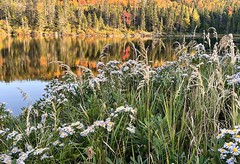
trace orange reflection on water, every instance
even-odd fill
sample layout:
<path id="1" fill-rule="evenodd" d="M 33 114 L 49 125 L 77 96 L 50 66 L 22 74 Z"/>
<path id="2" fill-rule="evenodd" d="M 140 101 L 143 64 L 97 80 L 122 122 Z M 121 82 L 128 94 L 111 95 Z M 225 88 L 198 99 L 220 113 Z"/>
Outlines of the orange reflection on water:
<path id="1" fill-rule="evenodd" d="M 130 59 L 136 59 L 133 49 L 132 44 L 139 48 L 138 44 L 140 40 L 145 43 L 145 47 L 151 46 L 153 40 L 149 39 L 119 38 L 93 37 L 77 37 L 55 38 L 39 38 L 23 37 L 11 38 L 8 37 L 4 38 L 0 38 L 0 81 L 4 81 L 8 82 L 16 80 L 48 80 L 56 77 L 60 77 L 64 72 L 55 61 L 60 61 L 72 68 L 74 72 L 79 76 L 81 75 L 81 70 L 76 66 L 81 66 L 89 68 L 93 70 L 96 75 L 96 67 L 103 49 L 109 44 L 109 47 L 104 55 L 103 61 L 106 62 L 113 60 L 123 61 L 124 62 Z M 151 49 L 148 53 L 148 57 L 154 67 L 165 65 L 165 60 L 177 60 L 176 56 L 166 55 L 171 53 L 171 42 L 166 42 L 165 45 L 166 49 L 164 50 L 158 47 Z"/>

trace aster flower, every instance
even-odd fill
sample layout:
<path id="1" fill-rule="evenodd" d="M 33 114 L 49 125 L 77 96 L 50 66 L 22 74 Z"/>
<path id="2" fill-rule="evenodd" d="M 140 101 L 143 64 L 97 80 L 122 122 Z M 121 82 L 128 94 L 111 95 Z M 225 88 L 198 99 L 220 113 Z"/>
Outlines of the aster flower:
<path id="1" fill-rule="evenodd" d="M 84 137 L 88 135 L 90 133 L 94 132 L 95 131 L 94 126 L 95 125 L 92 125 L 90 126 L 79 134 Z"/>
<path id="2" fill-rule="evenodd" d="M 228 149 L 232 149 L 232 147 L 236 146 L 236 144 L 232 142 L 227 142 L 229 143 L 225 143 L 223 147 Z"/>
<path id="3" fill-rule="evenodd" d="M 240 135 L 233 135 L 233 137 L 232 137 L 236 142 L 240 143 Z"/>
<path id="4" fill-rule="evenodd" d="M 227 155 L 225 154 L 220 154 L 220 159 L 226 159 Z"/>
<path id="5" fill-rule="evenodd" d="M 219 139 L 224 137 L 226 135 L 223 133 L 219 133 L 216 138 Z"/>
<path id="6" fill-rule="evenodd" d="M 33 153 L 34 155 L 38 155 L 42 154 L 45 150 L 49 150 L 49 148 L 38 148 L 40 149 L 36 149 Z"/>
<path id="7" fill-rule="evenodd" d="M 68 135 L 69 134 L 64 131 L 60 131 L 59 134 L 60 132 L 60 138 L 66 138 Z"/>
<path id="8" fill-rule="evenodd" d="M 41 118 L 41 123 L 44 124 L 45 124 L 46 120 L 46 119 L 48 115 L 47 113 L 46 113 L 42 115 Z"/>
<path id="9" fill-rule="evenodd" d="M 68 127 L 59 128 L 60 137 L 63 138 L 67 137 L 69 135 L 73 135 L 75 132 L 73 128 L 70 126 L 66 126 Z"/>
<path id="10" fill-rule="evenodd" d="M 240 131 L 237 129 L 232 129 L 234 130 L 229 130 L 229 134 L 232 134 L 233 135 L 238 133 Z"/>
<path id="11" fill-rule="evenodd" d="M 107 131 L 110 132 L 112 131 L 114 124 L 114 122 L 108 121 L 110 122 L 106 122 L 107 126 Z"/>
<path id="12" fill-rule="evenodd" d="M 6 131 L 0 129 L 0 135 L 2 135 L 2 136 L 6 134 Z"/>
<path id="13" fill-rule="evenodd" d="M 52 156 L 48 156 L 45 154 L 43 154 L 40 159 L 41 160 L 52 158 L 54 157 Z"/>
<path id="14" fill-rule="evenodd" d="M 21 153 L 21 156 L 20 154 L 18 160 L 17 158 L 17 163 L 24 163 L 24 162 L 28 157 L 29 153 L 27 152 L 25 153 Z"/>
<path id="15" fill-rule="evenodd" d="M 125 107 L 123 106 L 118 107 L 115 111 L 115 113 L 119 113 L 125 110 Z"/>
<path id="16" fill-rule="evenodd" d="M 17 134 L 14 139 L 14 140 L 18 142 L 18 141 L 22 140 L 23 135 L 21 134 Z"/>
<path id="17" fill-rule="evenodd" d="M 57 140 L 51 144 L 54 146 L 56 146 L 61 143 L 59 140 Z"/>
<path id="18" fill-rule="evenodd" d="M 95 121 L 94 124 L 95 127 L 105 127 L 106 125 L 104 121 L 102 120 L 100 121 Z"/>
<path id="19" fill-rule="evenodd" d="M 222 148 L 219 148 L 218 151 L 222 154 L 226 154 L 230 152 Z"/>
<path id="20" fill-rule="evenodd" d="M 135 133 L 135 129 L 136 129 L 132 124 L 128 124 L 130 125 L 126 128 L 130 133 L 134 134 Z"/>
<path id="21" fill-rule="evenodd" d="M 3 163 L 7 164 L 11 164 L 12 162 L 12 158 L 11 160 L 12 157 L 8 155 L 4 154 L 2 154 L 0 155 L 0 159 Z"/>
<path id="22" fill-rule="evenodd" d="M 17 135 L 19 133 L 16 131 L 12 131 L 12 132 L 8 134 L 7 139 L 7 140 L 11 139 Z"/>
<path id="23" fill-rule="evenodd" d="M 19 152 L 20 150 L 19 151 L 18 147 L 13 147 L 11 151 L 12 154 L 15 154 Z"/>
<path id="24" fill-rule="evenodd" d="M 240 150 L 238 146 L 233 146 L 230 151 L 232 155 L 233 154 L 234 156 L 238 156 L 240 154 Z"/>
<path id="25" fill-rule="evenodd" d="M 237 163 L 237 161 L 235 157 L 232 157 L 227 160 L 226 161 L 227 164 L 232 164 Z"/>

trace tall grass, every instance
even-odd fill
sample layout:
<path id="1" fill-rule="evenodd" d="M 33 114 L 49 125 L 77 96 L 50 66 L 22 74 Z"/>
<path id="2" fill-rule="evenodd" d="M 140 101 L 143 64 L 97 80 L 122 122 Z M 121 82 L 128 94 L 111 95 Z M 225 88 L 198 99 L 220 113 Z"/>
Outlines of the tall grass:
<path id="1" fill-rule="evenodd" d="M 99 74 L 95 77 L 89 68 L 78 67 L 83 71 L 82 77 L 78 77 L 66 66 L 61 64 L 67 71 L 62 80 L 52 80 L 46 87 L 46 91 L 42 98 L 15 119 L 8 115 L 1 118 L 0 141 L 1 145 L 0 150 L 1 154 L 0 159 L 5 163 L 9 162 L 66 163 L 217 163 L 221 162 L 219 154 L 217 150 L 220 144 L 216 138 L 220 128 L 228 128 L 239 124 L 239 54 L 233 42 L 231 35 L 225 37 L 216 44 L 211 52 L 207 54 L 204 44 L 194 42 L 180 44 L 177 48 L 178 61 L 168 63 L 164 66 L 153 69 L 149 63 L 147 54 L 148 50 L 143 43 L 138 50 L 133 47 L 136 54 L 136 60 L 130 60 L 124 63 L 117 61 L 111 61 L 107 63 L 99 62 L 98 67 Z M 0 112 L 6 112 L 3 105 Z M 13 126 L 8 124 L 14 119 Z"/>

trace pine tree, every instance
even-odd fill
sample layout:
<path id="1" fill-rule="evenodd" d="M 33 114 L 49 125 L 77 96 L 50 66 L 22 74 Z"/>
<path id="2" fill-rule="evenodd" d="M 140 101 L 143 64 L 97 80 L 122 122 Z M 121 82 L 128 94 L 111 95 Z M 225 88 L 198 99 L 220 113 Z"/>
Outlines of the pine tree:
<path id="1" fill-rule="evenodd" d="M 83 13 L 81 17 L 81 25 L 82 29 L 87 29 L 88 27 L 88 22 L 86 17 L 84 13 Z"/>
<path id="2" fill-rule="evenodd" d="M 93 24 L 92 22 L 93 29 L 94 27 L 97 31 L 99 28 L 99 23 L 96 13 L 94 11 L 93 20 Z"/>
<path id="3" fill-rule="evenodd" d="M 99 26 L 100 30 L 104 28 L 105 27 L 103 17 L 102 19 L 102 15 L 100 15 L 99 20 Z"/>
<path id="4" fill-rule="evenodd" d="M 88 13 L 87 18 L 88 25 L 90 28 L 94 26 L 93 25 L 92 17 L 91 13 Z"/>
<path id="5" fill-rule="evenodd" d="M 158 15 L 158 11 L 157 13 L 158 10 L 156 5 L 154 6 L 153 15 L 153 20 L 152 27 L 153 31 L 157 31 L 158 30 L 160 21 Z"/>
<path id="6" fill-rule="evenodd" d="M 143 1 L 145 0 L 141 1 L 141 25 L 140 26 L 141 30 L 145 30 L 146 28 L 145 15 L 145 1 Z"/>

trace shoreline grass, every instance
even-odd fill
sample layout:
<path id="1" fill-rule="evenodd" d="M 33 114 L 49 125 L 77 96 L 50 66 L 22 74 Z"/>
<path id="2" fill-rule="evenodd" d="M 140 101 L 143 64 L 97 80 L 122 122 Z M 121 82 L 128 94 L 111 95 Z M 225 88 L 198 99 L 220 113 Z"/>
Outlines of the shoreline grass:
<path id="1" fill-rule="evenodd" d="M 229 139 L 218 138 L 218 133 L 225 134 L 219 129 L 232 128 L 240 124 L 239 106 L 240 60 L 239 52 L 236 48 L 231 35 L 226 35 L 210 52 L 206 52 L 204 44 L 193 42 L 180 44 L 176 49 L 178 56 L 178 60 L 174 62 L 168 62 L 164 67 L 152 68 L 148 62 L 147 50 L 142 43 L 140 50 L 136 50 L 136 60 L 130 60 L 124 63 L 117 61 L 111 61 L 107 63 L 98 62 L 98 76 L 94 76 L 91 70 L 83 67 L 78 68 L 84 73 L 80 78 L 72 72 L 68 66 L 61 64 L 60 66 L 65 68 L 66 73 L 62 80 L 57 79 L 53 80 L 46 86 L 45 93 L 41 99 L 25 110 L 18 118 L 14 118 L 5 109 L 4 104 L 1 105 L 0 134 L 0 155 L 0 160 L 4 163 L 30 163 L 34 162 L 41 163 L 221 163 L 234 161 L 239 162 L 239 141 L 234 142 L 234 147 L 229 147 L 229 153 L 222 153 L 220 149 L 227 143 Z M 239 135 L 240 129 L 233 132 L 229 130 L 227 134 Z M 225 159 L 221 157 L 226 154 Z M 233 152 L 235 147 L 237 152 Z"/>

